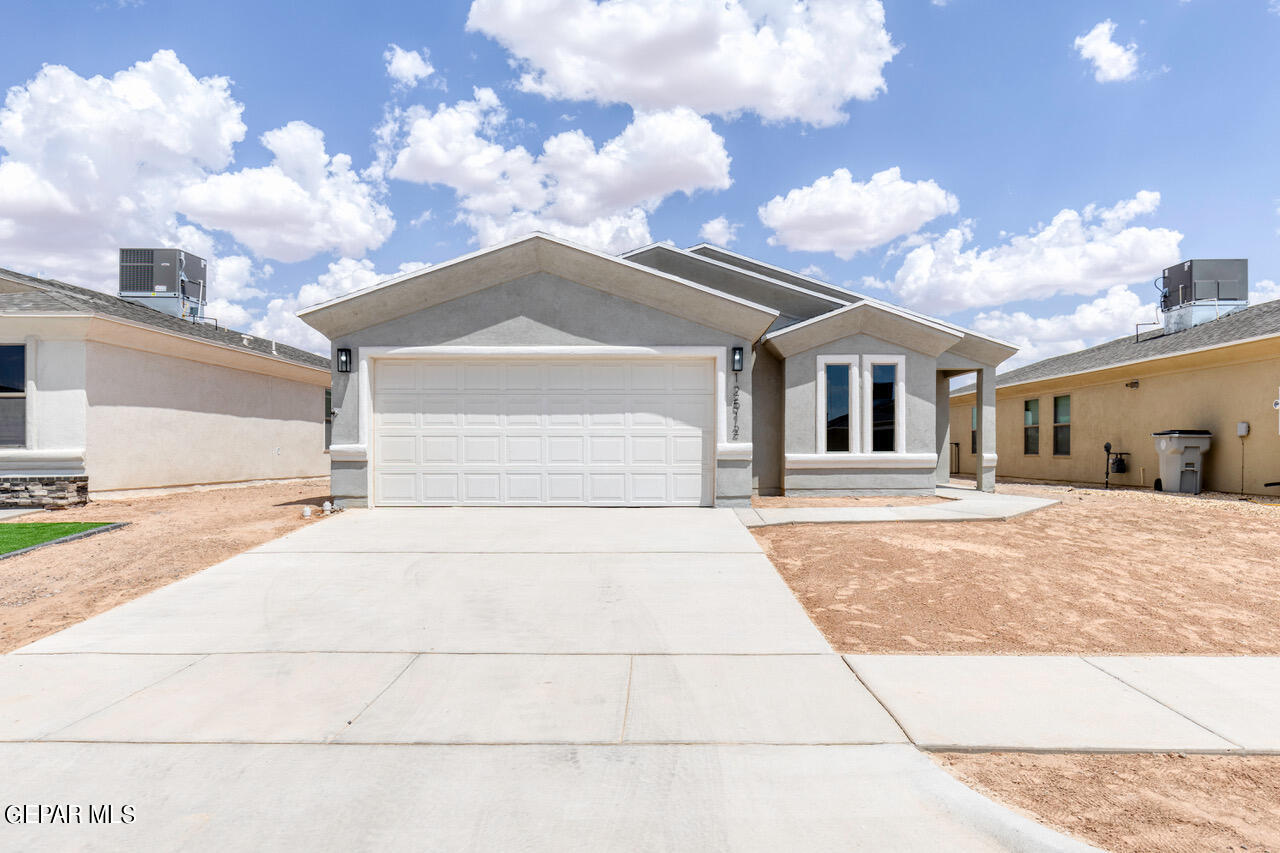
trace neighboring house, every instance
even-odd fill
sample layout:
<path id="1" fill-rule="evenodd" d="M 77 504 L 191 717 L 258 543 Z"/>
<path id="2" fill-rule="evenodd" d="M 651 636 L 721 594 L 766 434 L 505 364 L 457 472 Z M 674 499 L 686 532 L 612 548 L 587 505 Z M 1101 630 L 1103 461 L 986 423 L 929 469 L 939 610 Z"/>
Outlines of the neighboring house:
<path id="1" fill-rule="evenodd" d="M 752 494 L 928 493 L 947 478 L 947 403 L 951 377 L 977 371 L 991 401 L 979 423 L 991 452 L 983 486 L 994 484 L 994 367 L 1016 351 L 1004 343 L 704 244 L 688 250 L 656 244 L 617 258 L 536 234 L 402 276 L 305 310 L 298 316 L 331 339 L 335 357 L 332 492 L 345 505 L 539 504 L 554 505 L 727 505 L 747 503 Z"/>
<path id="2" fill-rule="evenodd" d="M 103 293 L 0 269 L 0 506 L 78 504 L 94 493 L 323 475 L 329 466 L 325 452 L 325 403 L 330 374 L 328 360 L 297 349 L 208 324 L 195 323 Z"/>
<path id="3" fill-rule="evenodd" d="M 1204 465 L 1203 486 L 1211 490 L 1275 495 L 1264 483 L 1280 481 L 1280 425 L 1277 418 L 1280 396 L 1280 300 L 1239 310 L 1180 331 L 1155 331 L 1126 337 L 1085 350 L 1045 360 L 999 375 L 997 385 L 999 474 L 1003 477 L 1060 482 L 1103 483 L 1106 475 L 1105 443 L 1110 442 L 1114 451 L 1128 453 L 1126 474 L 1111 474 L 1111 484 L 1151 487 L 1159 472 L 1154 433 L 1171 429 L 1208 429 L 1214 434 Z M 952 399 L 952 434 L 959 443 L 959 472 L 972 474 L 975 462 L 970 436 L 975 401 L 972 389 L 962 389 Z M 1240 423 L 1248 423 L 1248 435 L 1237 436 Z"/>

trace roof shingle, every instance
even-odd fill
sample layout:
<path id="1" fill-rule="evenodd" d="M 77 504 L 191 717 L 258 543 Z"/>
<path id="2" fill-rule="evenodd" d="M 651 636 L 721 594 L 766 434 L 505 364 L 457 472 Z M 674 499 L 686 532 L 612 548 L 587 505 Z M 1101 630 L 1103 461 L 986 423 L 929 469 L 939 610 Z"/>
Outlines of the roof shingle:
<path id="1" fill-rule="evenodd" d="M 330 359 L 288 345 L 207 323 L 194 323 L 118 297 L 54 280 L 42 279 L 0 268 L 0 276 L 30 287 L 33 291 L 0 293 L 0 313 L 16 313 L 35 312 L 76 314 L 97 312 L 184 336 L 287 361 L 309 367 L 329 370 Z"/>

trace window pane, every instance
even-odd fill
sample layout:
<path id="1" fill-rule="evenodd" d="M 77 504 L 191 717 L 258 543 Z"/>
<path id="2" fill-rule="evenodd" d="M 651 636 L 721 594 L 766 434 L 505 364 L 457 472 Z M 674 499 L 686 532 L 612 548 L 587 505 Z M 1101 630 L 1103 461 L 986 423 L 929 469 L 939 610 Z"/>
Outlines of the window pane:
<path id="1" fill-rule="evenodd" d="M 0 446 L 25 446 L 25 416 L 26 398 L 0 398 Z"/>
<path id="2" fill-rule="evenodd" d="M 1054 424 L 1068 424 L 1071 422 L 1070 409 L 1070 395 L 1066 396 L 1059 396 L 1054 398 Z"/>
<path id="3" fill-rule="evenodd" d="M 1070 455 L 1070 425 L 1054 425 L 1053 442 L 1054 447 L 1053 451 L 1055 455 Z"/>
<path id="4" fill-rule="evenodd" d="M 0 392 L 9 393 L 23 393 L 25 389 L 25 347 L 21 345 L 5 345 L 0 347 Z"/>
<path id="5" fill-rule="evenodd" d="M 1039 451 L 1039 431 L 1038 426 L 1029 426 L 1024 429 L 1024 454 L 1037 455 Z"/>
<path id="6" fill-rule="evenodd" d="M 971 431 L 971 453 L 976 455 L 977 451 L 977 434 L 976 430 Z"/>
<path id="7" fill-rule="evenodd" d="M 977 426 L 977 412 L 976 407 L 971 407 L 971 430 L 976 430 Z"/>
<path id="8" fill-rule="evenodd" d="M 828 364 L 825 369 L 826 379 L 826 450 L 830 452 L 847 452 L 850 448 L 849 434 L 850 364 Z"/>
<path id="9" fill-rule="evenodd" d="M 877 364 L 872 366 L 872 451 L 893 451 L 895 447 L 896 419 L 896 384 L 897 364 Z"/>
<path id="10" fill-rule="evenodd" d="M 1036 400 L 1028 400 L 1024 402 L 1024 426 L 1030 427 L 1039 425 L 1039 399 Z"/>

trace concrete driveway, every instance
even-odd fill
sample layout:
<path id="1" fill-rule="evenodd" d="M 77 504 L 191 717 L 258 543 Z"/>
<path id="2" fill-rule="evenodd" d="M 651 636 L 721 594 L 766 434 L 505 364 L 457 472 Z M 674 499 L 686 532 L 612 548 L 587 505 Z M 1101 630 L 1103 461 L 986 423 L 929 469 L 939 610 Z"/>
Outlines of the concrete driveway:
<path id="1" fill-rule="evenodd" d="M 77 804 L 81 821 L 35 821 L 39 811 L 9 812 L 0 827 L 2 848 L 191 849 L 849 850 L 1073 850 L 1086 848 L 996 805 L 952 780 L 910 745 L 895 722 L 821 637 L 732 510 L 391 509 L 347 511 L 9 654 L 0 667 L 0 806 Z M 90 823 L 91 806 L 113 805 L 113 826 Z"/>

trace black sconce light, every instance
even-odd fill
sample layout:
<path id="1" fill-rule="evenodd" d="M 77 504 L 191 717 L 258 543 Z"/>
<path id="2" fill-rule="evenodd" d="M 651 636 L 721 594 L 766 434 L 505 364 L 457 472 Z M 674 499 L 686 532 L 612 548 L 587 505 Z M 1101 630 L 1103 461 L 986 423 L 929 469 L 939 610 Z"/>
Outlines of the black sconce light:
<path id="1" fill-rule="evenodd" d="M 1135 379 L 1125 383 L 1125 387 L 1129 389 L 1136 389 L 1140 387 L 1140 381 Z"/>
<path id="2" fill-rule="evenodd" d="M 744 351 L 743 347 L 732 347 L 732 370 L 735 372 L 740 372 L 743 370 L 744 362 Z"/>
<path id="3" fill-rule="evenodd" d="M 340 373 L 351 373 L 351 350 L 348 348 L 339 348 L 336 352 L 336 370 Z"/>

